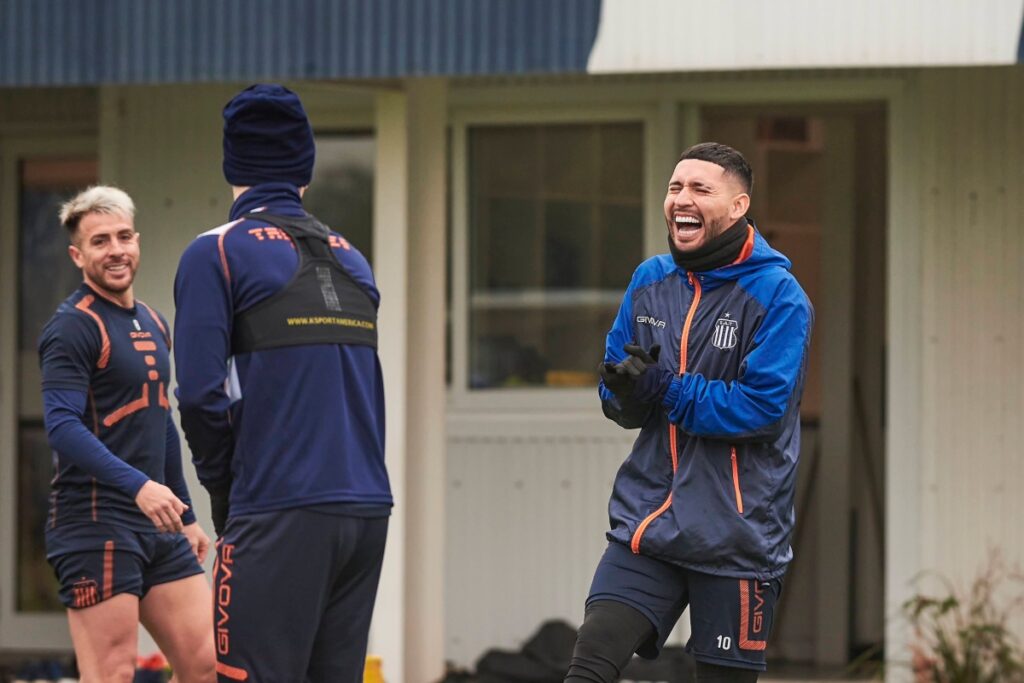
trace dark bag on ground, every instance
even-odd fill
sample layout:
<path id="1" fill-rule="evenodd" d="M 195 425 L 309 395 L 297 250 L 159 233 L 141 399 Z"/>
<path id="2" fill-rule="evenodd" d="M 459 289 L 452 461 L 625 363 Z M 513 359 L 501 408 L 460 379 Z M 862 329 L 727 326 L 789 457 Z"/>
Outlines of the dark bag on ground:
<path id="1" fill-rule="evenodd" d="M 520 652 L 489 650 L 476 662 L 477 678 L 480 683 L 561 683 L 568 668 L 576 638 L 576 631 L 565 622 L 553 620 L 544 623 L 538 630 L 524 645 Z"/>
<path id="2" fill-rule="evenodd" d="M 463 683 L 561 683 L 569 667 L 576 638 L 576 630 L 563 621 L 553 620 L 544 623 L 532 637 L 527 640 L 520 652 L 489 650 L 476 662 L 476 675 L 451 679 Z M 642 681 L 646 683 L 694 683 L 696 667 L 693 658 L 680 647 L 664 647 L 658 659 L 652 661 L 634 657 L 622 674 L 622 681 Z"/>

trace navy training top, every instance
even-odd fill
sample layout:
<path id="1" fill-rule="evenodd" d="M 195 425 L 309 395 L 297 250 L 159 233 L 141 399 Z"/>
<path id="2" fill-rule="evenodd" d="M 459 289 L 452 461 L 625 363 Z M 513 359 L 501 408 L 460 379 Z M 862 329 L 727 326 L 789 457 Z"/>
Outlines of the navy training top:
<path id="1" fill-rule="evenodd" d="M 53 453 L 55 473 L 50 503 L 48 530 L 69 523 L 96 522 L 116 524 L 144 532 L 156 532 L 156 528 L 135 504 L 135 495 L 149 479 L 166 485 L 190 508 L 191 503 L 182 473 L 180 446 L 167 395 L 170 376 L 170 341 L 166 319 L 139 299 L 131 309 L 106 300 L 84 283 L 61 304 L 44 327 L 39 343 L 45 423 Z M 191 509 L 181 516 L 185 525 L 196 521 Z"/>

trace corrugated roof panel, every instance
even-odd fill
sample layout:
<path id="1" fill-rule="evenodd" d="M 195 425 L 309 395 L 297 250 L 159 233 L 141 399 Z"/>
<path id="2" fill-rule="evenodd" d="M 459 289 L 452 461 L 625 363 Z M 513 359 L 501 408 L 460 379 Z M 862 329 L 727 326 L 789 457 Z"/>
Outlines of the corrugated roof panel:
<path id="1" fill-rule="evenodd" d="M 0 85 L 64 85 L 110 83 L 153 83 L 271 79 L 386 78 L 422 75 L 464 75 L 583 72 L 597 31 L 601 0 L 215 0 L 6 0 L 0 4 L 0 38 L 3 42 Z"/>
<path id="2" fill-rule="evenodd" d="M 1012 64 L 1022 58 L 1020 45 L 1024 15 L 1024 0 L 862 0 L 858 2 L 822 2 L 818 0 L 643 0 L 603 0 L 599 33 L 587 67 L 590 73 L 626 73 L 794 68 L 899 67 Z"/>

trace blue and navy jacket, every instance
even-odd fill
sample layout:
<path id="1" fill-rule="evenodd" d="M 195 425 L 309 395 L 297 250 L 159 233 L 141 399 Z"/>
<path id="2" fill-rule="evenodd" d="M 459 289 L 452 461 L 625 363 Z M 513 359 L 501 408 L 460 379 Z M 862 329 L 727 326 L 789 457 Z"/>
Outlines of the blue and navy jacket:
<path id="1" fill-rule="evenodd" d="M 230 222 L 198 236 L 183 253 L 175 280 L 175 362 L 182 423 L 200 482 L 211 491 L 230 491 L 230 516 L 298 507 L 320 506 L 344 514 L 387 515 L 392 499 L 384 461 L 384 398 L 381 368 L 376 349 L 368 346 L 325 344 L 284 347 L 231 355 L 232 326 L 235 315 L 280 291 L 291 279 L 299 266 L 297 253 L 286 233 L 264 221 L 243 218 L 246 213 L 260 211 L 285 216 L 306 216 L 296 187 L 283 183 L 268 183 L 251 188 L 238 197 L 230 210 Z M 330 245 L 339 263 L 378 306 L 380 298 L 367 260 L 339 234 L 331 232 Z"/>
<path id="2" fill-rule="evenodd" d="M 50 551 L 55 551 L 48 532 L 70 524 L 91 523 L 114 524 L 142 532 L 158 532 L 135 503 L 135 495 L 149 479 L 167 485 L 184 504 L 192 506 L 183 476 L 178 432 L 171 417 L 167 388 L 170 380 L 169 328 L 163 316 L 136 298 L 134 307 L 125 308 L 103 297 L 84 283 L 61 304 L 44 327 L 39 343 L 45 425 L 53 452 L 54 471 L 47 528 Z M 185 525 L 196 521 L 191 508 L 181 516 Z"/>
<path id="3" fill-rule="evenodd" d="M 667 254 L 648 259 L 636 270 L 607 339 L 605 361 L 616 363 L 624 358 L 623 346 L 633 340 L 645 348 L 661 344 L 660 366 L 675 374 L 660 405 L 620 402 L 602 383 L 599 387 L 604 413 L 622 426 L 642 430 L 617 475 L 609 507 L 611 540 L 628 546 L 636 553 L 652 556 L 697 571 L 730 577 L 768 579 L 782 575 L 793 555 L 789 542 L 795 519 L 793 503 L 800 443 L 799 410 L 813 320 L 811 303 L 789 270 L 790 260 L 770 247 L 752 225 L 738 261 L 708 272 L 687 273 Z"/>

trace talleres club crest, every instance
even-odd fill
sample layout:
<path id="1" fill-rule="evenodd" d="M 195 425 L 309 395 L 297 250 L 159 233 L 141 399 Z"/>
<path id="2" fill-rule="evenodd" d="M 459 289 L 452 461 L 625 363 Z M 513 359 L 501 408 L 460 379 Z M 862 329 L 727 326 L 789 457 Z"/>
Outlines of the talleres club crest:
<path id="1" fill-rule="evenodd" d="M 729 313 L 726 313 L 724 318 L 717 319 L 711 341 L 714 347 L 725 350 L 733 348 L 737 345 L 738 339 L 738 322 L 732 319 Z"/>

